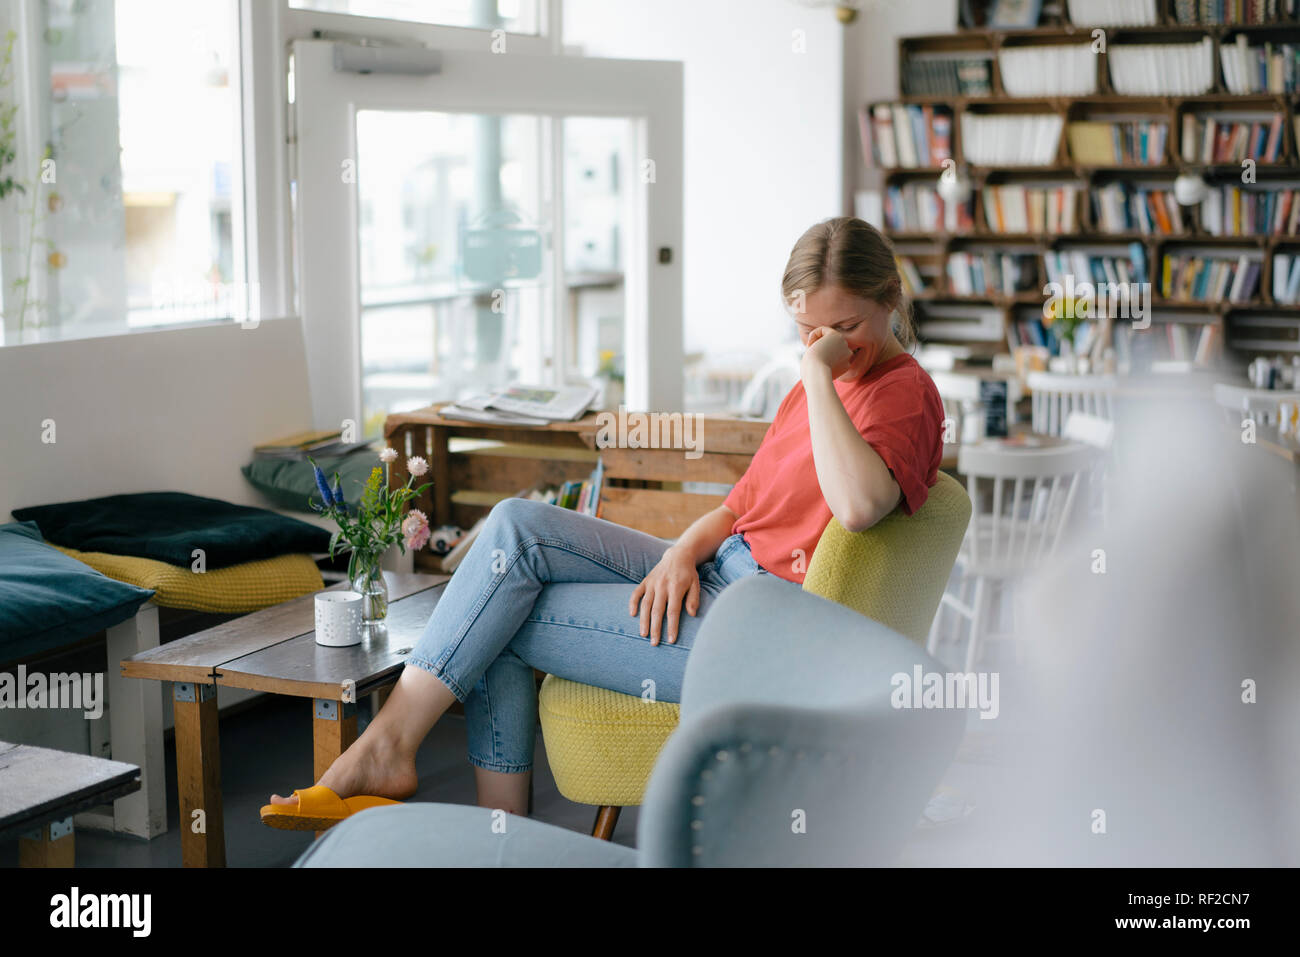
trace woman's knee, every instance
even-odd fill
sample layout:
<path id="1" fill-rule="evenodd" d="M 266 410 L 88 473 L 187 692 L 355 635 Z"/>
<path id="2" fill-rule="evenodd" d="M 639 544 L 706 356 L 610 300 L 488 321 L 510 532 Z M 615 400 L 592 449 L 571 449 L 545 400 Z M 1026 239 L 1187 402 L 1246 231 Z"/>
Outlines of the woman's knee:
<path id="1" fill-rule="evenodd" d="M 539 507 L 545 508 L 545 504 L 534 500 L 517 497 L 510 497 L 500 501 L 493 506 L 490 512 L 489 519 L 500 523 L 507 523 L 513 526 L 525 526 L 531 523 Z"/>

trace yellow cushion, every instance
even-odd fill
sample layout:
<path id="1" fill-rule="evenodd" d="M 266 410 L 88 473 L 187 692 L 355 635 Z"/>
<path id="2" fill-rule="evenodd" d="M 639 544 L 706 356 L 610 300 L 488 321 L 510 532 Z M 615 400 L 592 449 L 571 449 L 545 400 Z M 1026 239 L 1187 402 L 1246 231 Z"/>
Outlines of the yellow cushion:
<path id="1" fill-rule="evenodd" d="M 963 487 L 951 477 L 941 472 L 923 507 L 910 517 L 897 510 L 868 530 L 850 534 L 834 518 L 824 532 L 810 562 L 803 589 L 850 607 L 919 642 L 924 643 L 969 521 L 972 506 Z M 591 805 L 639 806 L 655 760 L 678 722 L 679 705 L 656 703 L 548 675 L 542 686 L 538 705 L 549 764 L 560 793 L 570 800 Z"/>
<path id="2" fill-rule="evenodd" d="M 549 675 L 544 679 L 539 696 L 539 710 L 549 765 L 560 792 L 571 801 L 584 804 L 624 806 L 639 805 L 652 768 L 665 742 L 679 722 L 680 707 L 677 703 L 655 702 Z"/>
<path id="3" fill-rule="evenodd" d="M 924 645 L 971 516 L 970 499 L 961 484 L 942 471 L 923 505 L 912 517 L 896 510 L 866 531 L 851 534 L 833 517 L 820 539 L 805 575 L 804 589 L 853 609 Z"/>
<path id="4" fill-rule="evenodd" d="M 243 613 L 255 611 L 324 588 L 318 567 L 309 555 L 289 554 L 198 573 L 187 567 L 177 566 L 150 559 L 76 550 L 53 546 L 63 553 L 92 567 L 108 577 L 156 591 L 152 602 L 160 606 L 214 613 Z"/>

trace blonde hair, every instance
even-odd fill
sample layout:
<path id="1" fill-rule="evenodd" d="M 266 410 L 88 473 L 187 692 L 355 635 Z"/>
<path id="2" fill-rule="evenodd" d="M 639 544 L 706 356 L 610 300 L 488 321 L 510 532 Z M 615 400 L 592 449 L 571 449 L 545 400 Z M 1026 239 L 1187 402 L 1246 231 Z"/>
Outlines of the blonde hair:
<path id="1" fill-rule="evenodd" d="M 916 341 L 911 301 L 904 294 L 892 243 L 875 227 L 856 217 L 838 217 L 822 221 L 807 229 L 794 244 L 786 266 L 782 282 L 783 299 L 789 306 L 791 301 L 812 294 L 827 284 L 835 285 L 856 296 L 872 300 L 891 309 L 894 314 L 894 333 L 904 347 L 911 347 Z"/>

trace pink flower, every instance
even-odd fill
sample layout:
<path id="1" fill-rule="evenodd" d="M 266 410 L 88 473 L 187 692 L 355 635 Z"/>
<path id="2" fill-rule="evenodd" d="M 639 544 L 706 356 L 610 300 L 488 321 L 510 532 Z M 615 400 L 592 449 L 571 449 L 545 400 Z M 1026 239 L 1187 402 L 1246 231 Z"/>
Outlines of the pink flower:
<path id="1" fill-rule="evenodd" d="M 429 468 L 428 463 L 423 457 L 417 456 L 413 456 L 407 459 L 407 470 L 412 477 L 418 478 L 426 474 Z"/>
<path id="2" fill-rule="evenodd" d="M 396 460 L 398 454 L 396 450 L 391 447 L 387 447 L 380 452 L 379 457 L 383 463 L 388 464 Z"/>
<path id="3" fill-rule="evenodd" d="M 423 512 L 413 509 L 407 514 L 402 523 L 401 530 L 408 548 L 418 551 L 428 543 L 431 534 L 428 524 L 428 518 Z"/>

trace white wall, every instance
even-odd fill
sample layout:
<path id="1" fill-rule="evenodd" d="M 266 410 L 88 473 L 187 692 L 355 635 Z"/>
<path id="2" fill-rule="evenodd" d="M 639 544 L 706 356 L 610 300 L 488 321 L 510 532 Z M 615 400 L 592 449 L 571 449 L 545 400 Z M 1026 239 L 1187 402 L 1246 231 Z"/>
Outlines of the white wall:
<path id="1" fill-rule="evenodd" d="M 0 347 L 0 523 L 8 522 L 13 508 L 131 492 L 173 490 L 245 504 L 266 505 L 238 470 L 250 460 L 253 445 L 310 427 L 310 409 L 301 325 L 297 319 L 278 319 L 245 329 L 234 322 L 98 338 Z M 54 443 L 42 442 L 45 420 L 54 420 Z"/>
<path id="2" fill-rule="evenodd" d="M 842 28 L 830 8 L 811 8 L 780 0 L 564 0 L 564 43 L 592 56 L 682 60 L 684 67 L 684 336 L 686 352 L 768 351 L 791 336 L 792 324 L 780 305 L 780 279 L 791 247 L 800 234 L 815 222 L 842 213 Z M 806 53 L 792 51 L 794 30 L 803 30 Z"/>

